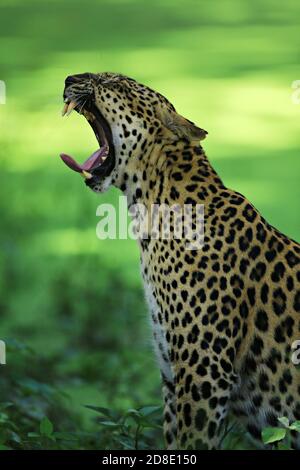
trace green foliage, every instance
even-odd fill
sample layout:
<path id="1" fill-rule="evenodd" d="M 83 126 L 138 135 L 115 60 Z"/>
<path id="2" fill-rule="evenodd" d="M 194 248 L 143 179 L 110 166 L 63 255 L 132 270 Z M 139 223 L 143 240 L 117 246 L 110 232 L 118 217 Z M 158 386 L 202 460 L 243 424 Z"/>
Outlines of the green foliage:
<path id="1" fill-rule="evenodd" d="M 277 444 L 273 448 L 280 450 L 292 450 L 291 443 L 292 438 L 291 431 L 298 433 L 300 433 L 300 421 L 296 421 L 290 424 L 287 417 L 281 417 L 277 419 L 283 427 L 267 427 L 263 429 L 262 434 L 262 440 L 264 444 Z"/>
<path id="2" fill-rule="evenodd" d="M 268 444 L 279 441 L 285 438 L 287 430 L 282 428 L 268 427 L 266 427 L 262 432 L 262 437 L 264 444 Z"/>
<path id="3" fill-rule="evenodd" d="M 252 450 L 256 449 L 255 443 L 251 439 L 248 434 L 242 426 L 241 424 L 236 422 L 231 418 L 226 422 L 224 431 L 223 436 L 221 440 L 221 446 L 220 446 L 222 450 Z"/>
<path id="4" fill-rule="evenodd" d="M 6 448 L 13 449 L 32 449 L 55 448 L 56 437 L 54 432 L 52 422 L 44 415 L 48 413 L 52 420 L 71 430 L 71 419 L 73 423 L 73 430 L 80 423 L 79 418 L 75 413 L 69 416 L 70 411 L 66 405 L 66 394 L 61 392 L 56 385 L 45 383 L 44 367 L 48 368 L 49 376 L 51 378 L 50 361 L 40 360 L 33 351 L 17 341 L 7 341 L 8 351 L 12 373 L 8 375 L 6 366 L 1 371 L 0 381 L 1 399 L 5 396 L 9 397 L 9 401 L 0 401 L 0 444 Z M 67 448 L 62 444 L 61 448 Z"/>
<path id="5" fill-rule="evenodd" d="M 112 408 L 90 405 L 84 407 L 81 403 L 74 411 L 71 398 L 65 391 L 67 382 L 72 382 L 72 378 L 66 378 L 58 369 L 55 361 L 48 357 L 39 357 L 36 352 L 17 341 L 7 340 L 7 355 L 9 359 L 9 367 L 1 368 L 0 385 L 1 394 L 0 409 L 0 449 L 99 449 L 162 448 L 161 408 L 156 406 L 145 406 L 134 409 L 122 410 L 118 411 L 116 405 Z M 97 412 L 97 417 L 92 420 L 85 421 L 82 412 L 83 408 L 87 410 L 90 419 L 90 410 Z M 2 401 L 4 396 L 10 397 L 10 401 Z M 44 374 L 47 369 L 47 378 Z"/>
<path id="6" fill-rule="evenodd" d="M 157 431 L 161 432 L 161 427 L 162 411 L 161 407 L 155 406 L 145 406 L 138 409 L 130 409 L 123 413 L 119 413 L 114 410 L 101 407 L 97 407 L 90 405 L 86 405 L 86 407 L 97 412 L 100 416 L 96 420 L 101 426 L 103 430 L 102 437 L 106 443 L 105 448 L 109 449 L 113 447 L 115 449 L 153 449 L 154 438 Z"/>

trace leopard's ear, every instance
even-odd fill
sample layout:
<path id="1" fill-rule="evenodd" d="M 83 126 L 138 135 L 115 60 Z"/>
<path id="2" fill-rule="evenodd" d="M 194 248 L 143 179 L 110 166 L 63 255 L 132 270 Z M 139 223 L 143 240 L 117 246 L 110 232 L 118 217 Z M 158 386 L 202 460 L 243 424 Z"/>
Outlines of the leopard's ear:
<path id="1" fill-rule="evenodd" d="M 191 141 L 197 141 L 205 139 L 205 138 L 208 133 L 204 129 L 200 128 L 193 123 L 177 113 L 176 111 L 164 104 L 160 103 L 155 108 L 156 117 L 160 120 L 163 125 L 176 135 L 181 138 L 186 138 Z"/>

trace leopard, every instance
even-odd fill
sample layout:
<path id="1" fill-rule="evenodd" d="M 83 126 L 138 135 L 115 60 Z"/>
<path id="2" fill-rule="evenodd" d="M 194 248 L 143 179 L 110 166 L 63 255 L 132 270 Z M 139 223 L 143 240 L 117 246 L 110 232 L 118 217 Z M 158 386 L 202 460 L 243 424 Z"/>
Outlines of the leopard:
<path id="1" fill-rule="evenodd" d="M 300 419 L 300 379 L 297 356 L 300 332 L 300 245 L 268 223 L 250 201 L 238 192 L 227 187 L 209 161 L 201 143 L 209 133 L 177 112 L 172 103 L 161 94 L 129 77 L 116 72 L 70 74 L 65 80 L 63 95 L 64 103 L 63 115 L 68 115 L 74 110 L 85 118 L 93 129 L 100 148 L 80 166 L 71 156 L 61 153 L 61 158 L 73 170 L 81 174 L 87 187 L 97 193 L 102 193 L 112 186 L 119 189 L 126 197 L 129 209 L 137 203 L 149 209 L 153 205 L 203 207 L 203 230 L 201 247 L 187 247 L 187 237 L 138 237 L 141 272 L 153 335 L 154 348 L 161 375 L 164 416 L 163 430 L 166 449 L 220 449 L 227 420 L 233 417 L 257 443 L 261 443 L 261 436 L 263 428 L 278 426 L 280 418 L 285 417 L 291 422 Z M 292 446 L 300 449 L 299 437 L 292 431 Z M 174 233 L 175 217 L 170 227 Z"/>

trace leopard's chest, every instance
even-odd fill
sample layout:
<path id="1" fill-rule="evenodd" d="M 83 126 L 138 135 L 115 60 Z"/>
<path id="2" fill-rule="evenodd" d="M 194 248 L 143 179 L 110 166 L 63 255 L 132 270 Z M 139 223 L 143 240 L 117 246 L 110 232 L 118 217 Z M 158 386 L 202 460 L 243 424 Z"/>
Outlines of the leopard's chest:
<path id="1" fill-rule="evenodd" d="M 146 300 L 148 306 L 154 341 L 154 348 L 161 372 L 162 376 L 168 381 L 173 382 L 173 373 L 170 358 L 170 347 L 167 339 L 168 335 L 168 325 L 165 319 L 164 314 L 159 297 L 157 295 L 156 283 L 151 280 L 143 261 L 141 266 Z"/>

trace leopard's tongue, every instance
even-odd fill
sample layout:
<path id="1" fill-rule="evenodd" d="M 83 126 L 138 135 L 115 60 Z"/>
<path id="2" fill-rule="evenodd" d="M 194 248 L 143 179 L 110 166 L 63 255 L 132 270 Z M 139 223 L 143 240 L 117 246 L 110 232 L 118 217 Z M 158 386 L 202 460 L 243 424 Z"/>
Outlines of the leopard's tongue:
<path id="1" fill-rule="evenodd" d="M 106 158 L 108 154 L 108 146 L 104 145 L 96 151 L 82 164 L 77 163 L 74 158 L 66 154 L 62 153 L 60 155 L 61 158 L 66 165 L 74 171 L 81 173 L 84 171 L 91 171 L 99 166 L 103 163 Z"/>

